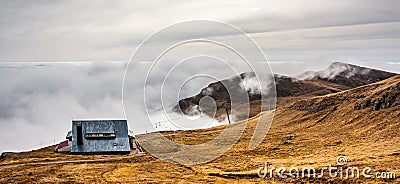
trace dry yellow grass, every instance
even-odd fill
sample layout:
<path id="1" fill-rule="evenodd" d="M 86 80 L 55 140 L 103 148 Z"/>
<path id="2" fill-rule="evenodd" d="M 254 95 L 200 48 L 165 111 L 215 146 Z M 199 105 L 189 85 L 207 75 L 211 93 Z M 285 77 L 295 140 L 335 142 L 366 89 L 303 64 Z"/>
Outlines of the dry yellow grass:
<path id="1" fill-rule="evenodd" d="M 384 81 L 335 94 L 297 101 L 277 109 L 271 128 L 261 145 L 252 151 L 248 150 L 249 141 L 258 121 L 257 117 L 250 119 L 243 134 L 240 139 L 228 152 L 214 160 L 203 164 L 185 166 L 169 163 L 153 157 L 149 154 L 139 157 L 128 158 L 111 161 L 84 163 L 71 163 L 40 165 L 22 165 L 6 168 L 0 167 L 0 183 L 14 182 L 18 183 L 47 182 L 120 183 L 245 183 L 330 182 L 335 183 L 350 182 L 361 182 L 366 183 L 387 182 L 400 183 L 400 165 L 400 106 L 373 111 L 369 108 L 358 110 L 354 109 L 366 98 L 378 98 L 381 94 L 400 82 L 400 75 Z M 370 167 L 375 171 L 391 171 L 397 173 L 397 178 L 389 180 L 377 179 L 345 179 L 324 177 L 319 179 L 296 178 L 298 179 L 262 178 L 257 177 L 257 170 L 267 161 L 276 168 L 281 166 L 290 167 L 294 166 L 301 168 L 306 166 L 313 167 L 318 170 L 325 166 L 336 165 L 336 159 L 339 154 L 345 154 L 348 160 L 347 166 Z M 1 160 L 0 165 L 33 162 L 109 158 L 122 157 L 113 155 L 92 155 L 84 156 L 53 153 L 49 147 L 44 149 L 20 154 Z M 209 141 L 218 135 L 226 126 L 221 126 L 203 130 L 164 132 L 165 135 L 174 134 L 174 141 L 183 144 L 197 144 Z M 324 105 L 318 112 L 312 112 L 298 108 L 306 105 L 311 106 L 319 106 Z M 289 135 L 294 137 L 290 144 L 282 144 Z M 152 140 L 152 134 L 141 135 L 148 140 Z M 273 150 L 276 145 L 279 149 Z"/>

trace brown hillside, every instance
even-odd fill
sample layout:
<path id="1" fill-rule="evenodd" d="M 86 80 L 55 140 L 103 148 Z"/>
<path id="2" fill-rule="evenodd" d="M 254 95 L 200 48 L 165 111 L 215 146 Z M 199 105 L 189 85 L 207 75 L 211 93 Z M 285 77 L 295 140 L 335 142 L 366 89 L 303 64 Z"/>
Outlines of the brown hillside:
<path id="1" fill-rule="evenodd" d="M 270 130 L 262 143 L 253 151 L 248 150 L 248 145 L 258 118 L 266 116 L 269 112 L 264 112 L 250 119 L 243 134 L 238 142 L 224 155 L 210 162 L 198 165 L 186 166 L 166 162 L 153 157 L 149 154 L 141 157 L 123 158 L 119 160 L 75 163 L 51 163 L 44 165 L 31 165 L 27 163 L 45 163 L 49 161 L 106 158 L 120 158 L 112 155 L 80 156 L 57 153 L 53 153 L 50 148 L 25 153 L 13 154 L 0 160 L 0 183 L 11 182 L 21 183 L 40 182 L 74 182 L 97 183 L 189 183 L 207 183 L 211 182 L 224 183 L 252 183 L 265 182 L 278 183 L 299 182 L 366 183 L 387 182 L 400 183 L 400 165 L 400 113 L 399 96 L 400 76 L 396 76 L 380 82 L 333 94 L 296 101 L 285 107 L 280 107 L 276 110 L 274 119 Z M 392 171 L 398 175 L 396 179 L 351 179 L 329 178 L 326 173 L 323 178 L 281 179 L 277 177 L 264 179 L 257 176 L 257 170 L 267 161 L 277 168 L 281 166 L 292 167 L 314 167 L 318 171 L 323 167 L 331 165 L 335 166 L 338 155 L 345 155 L 349 162 L 345 165 L 362 168 L 371 167 L 374 172 Z M 165 135 L 174 134 L 174 141 L 183 144 L 196 144 L 210 140 L 221 132 L 226 126 L 221 126 L 203 130 L 164 132 Z M 137 135 L 139 140 L 154 141 L 152 134 Z M 246 122 L 241 121 L 227 127 L 233 127 Z M 371 100 L 370 105 L 365 104 L 367 100 Z"/>

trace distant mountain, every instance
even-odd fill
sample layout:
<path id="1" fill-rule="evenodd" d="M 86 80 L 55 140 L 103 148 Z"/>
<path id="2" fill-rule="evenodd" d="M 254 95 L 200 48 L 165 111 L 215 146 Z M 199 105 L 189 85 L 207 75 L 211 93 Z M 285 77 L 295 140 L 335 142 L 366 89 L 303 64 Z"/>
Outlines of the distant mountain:
<path id="1" fill-rule="evenodd" d="M 360 86 L 377 82 L 394 76 L 398 74 L 344 63 L 334 62 L 327 69 L 320 71 L 309 71 L 300 75 L 295 78 L 276 74 L 274 76 L 276 87 L 276 95 L 278 98 L 278 106 L 286 104 L 300 98 L 319 96 L 351 89 Z M 216 118 L 225 114 L 225 108 L 230 108 L 230 99 L 228 91 L 223 84 L 229 85 L 230 87 L 234 89 L 233 93 L 247 93 L 250 101 L 250 118 L 262 111 L 261 106 L 261 94 L 256 90 L 243 88 L 243 80 L 251 80 L 255 75 L 251 72 L 247 72 L 227 79 L 209 84 L 208 86 L 202 89 L 200 93 L 192 97 L 181 99 L 173 109 L 178 112 L 182 111 L 186 115 L 198 114 L 200 110 L 198 105 L 200 101 L 203 97 L 208 96 L 215 100 L 217 107 L 217 112 L 215 115 Z M 204 108 L 200 111 L 212 116 L 211 109 Z M 237 120 L 245 119 L 249 117 L 240 114 L 235 116 L 237 116 Z"/>
<path id="2" fill-rule="evenodd" d="M 320 71 L 314 72 L 312 71 L 306 72 L 296 77 L 302 79 L 325 81 L 325 82 L 332 83 L 342 89 L 349 89 L 360 86 L 377 82 L 394 76 L 398 74 L 383 71 L 364 67 L 359 66 L 351 64 L 342 63 L 338 62 L 333 62 L 327 69 Z"/>

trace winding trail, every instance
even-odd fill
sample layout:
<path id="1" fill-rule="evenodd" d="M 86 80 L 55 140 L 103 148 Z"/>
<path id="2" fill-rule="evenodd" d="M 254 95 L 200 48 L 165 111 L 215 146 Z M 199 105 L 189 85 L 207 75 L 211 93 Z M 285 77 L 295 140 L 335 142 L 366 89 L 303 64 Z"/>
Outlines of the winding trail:
<path id="1" fill-rule="evenodd" d="M 87 163 L 106 162 L 120 160 L 146 155 L 144 153 L 140 153 L 138 154 L 115 158 L 94 159 L 90 160 L 70 160 L 54 161 L 36 162 L 20 163 L 14 164 L 10 164 L 0 165 L 0 169 L 7 168 L 22 166 L 33 166 L 46 165 L 59 164 L 78 163 Z"/>

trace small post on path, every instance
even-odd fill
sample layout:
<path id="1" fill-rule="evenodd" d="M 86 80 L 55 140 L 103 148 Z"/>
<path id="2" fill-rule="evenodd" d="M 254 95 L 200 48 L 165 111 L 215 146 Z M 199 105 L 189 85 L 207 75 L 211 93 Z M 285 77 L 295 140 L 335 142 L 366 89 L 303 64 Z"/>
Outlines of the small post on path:
<path id="1" fill-rule="evenodd" d="M 229 124 L 231 124 L 230 118 L 229 115 L 228 106 L 226 106 L 225 109 L 226 111 Z"/>

